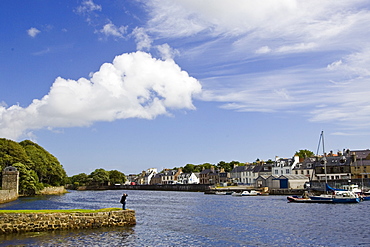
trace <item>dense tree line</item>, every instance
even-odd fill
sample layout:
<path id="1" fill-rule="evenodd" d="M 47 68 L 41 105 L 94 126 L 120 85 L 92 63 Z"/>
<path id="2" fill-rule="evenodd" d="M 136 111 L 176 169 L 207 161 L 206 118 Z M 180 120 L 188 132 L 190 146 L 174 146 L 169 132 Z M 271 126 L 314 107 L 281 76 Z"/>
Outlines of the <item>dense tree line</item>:
<path id="1" fill-rule="evenodd" d="M 125 174 L 119 171 L 115 170 L 107 171 L 101 168 L 94 170 L 90 175 L 84 174 L 86 173 L 81 173 L 68 178 L 68 183 L 72 185 L 74 189 L 80 186 L 102 186 L 112 184 L 123 184 L 126 182 L 126 178 Z"/>
<path id="2" fill-rule="evenodd" d="M 14 141 L 2 138 L 0 138 L 0 165 L 1 171 L 7 166 L 15 166 L 19 172 L 20 181 L 19 182 L 19 193 L 25 195 L 32 195 L 46 186 L 60 186 L 66 184 L 67 175 L 63 167 L 60 163 L 57 158 L 40 146 L 32 141 L 26 140 L 18 143 Z M 2 179 L 0 175 L 0 180 Z"/>

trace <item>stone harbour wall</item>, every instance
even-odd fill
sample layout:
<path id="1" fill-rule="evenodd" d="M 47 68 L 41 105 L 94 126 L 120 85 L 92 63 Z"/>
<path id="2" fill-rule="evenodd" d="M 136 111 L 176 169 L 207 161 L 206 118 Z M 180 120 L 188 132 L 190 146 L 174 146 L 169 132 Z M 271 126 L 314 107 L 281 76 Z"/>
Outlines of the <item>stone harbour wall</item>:
<path id="1" fill-rule="evenodd" d="M 0 203 L 4 203 L 16 200 L 18 197 L 18 192 L 15 190 L 0 190 Z"/>
<path id="2" fill-rule="evenodd" d="M 0 234 L 16 233 L 23 232 L 35 232 L 59 230 L 78 229 L 98 228 L 102 227 L 123 226 L 131 226 L 136 224 L 135 210 L 119 210 L 119 211 L 84 213 L 0 213 Z"/>

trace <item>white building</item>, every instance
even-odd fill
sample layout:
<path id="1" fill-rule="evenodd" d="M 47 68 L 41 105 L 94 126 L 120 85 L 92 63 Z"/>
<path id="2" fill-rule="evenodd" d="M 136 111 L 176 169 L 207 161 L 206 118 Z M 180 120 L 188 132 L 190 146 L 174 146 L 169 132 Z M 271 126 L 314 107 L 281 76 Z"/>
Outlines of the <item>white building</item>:
<path id="1" fill-rule="evenodd" d="M 192 173 L 183 173 L 179 174 L 178 178 L 177 179 L 177 183 L 182 184 L 199 184 L 199 174 L 198 177 L 195 173 L 191 172 Z"/>
<path id="2" fill-rule="evenodd" d="M 230 175 L 231 181 L 234 183 L 247 183 L 247 173 L 248 167 L 246 166 L 236 166 L 231 170 Z"/>
<path id="3" fill-rule="evenodd" d="M 148 184 L 146 185 L 150 184 L 151 179 L 156 173 L 157 175 L 157 169 L 155 168 L 149 168 L 145 173 L 144 180 L 144 184 Z"/>
<path id="4" fill-rule="evenodd" d="M 254 185 L 258 176 L 263 175 L 271 175 L 271 165 L 263 164 L 259 164 L 261 165 L 255 165 L 237 166 L 232 170 L 230 174 L 232 182 L 236 183 L 240 183 L 250 185 Z"/>
<path id="5" fill-rule="evenodd" d="M 272 167 L 272 174 L 273 176 L 290 175 L 294 173 L 292 171 L 299 162 L 299 156 L 295 156 L 292 158 L 283 158 L 276 156 L 275 158 L 275 162 Z"/>

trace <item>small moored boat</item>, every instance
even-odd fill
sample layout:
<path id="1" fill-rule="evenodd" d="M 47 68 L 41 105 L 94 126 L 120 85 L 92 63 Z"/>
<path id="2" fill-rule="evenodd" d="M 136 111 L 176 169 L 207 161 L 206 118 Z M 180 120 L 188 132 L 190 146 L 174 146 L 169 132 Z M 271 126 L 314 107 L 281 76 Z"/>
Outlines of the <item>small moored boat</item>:
<path id="1" fill-rule="evenodd" d="M 248 196 L 249 195 L 249 191 L 244 191 L 242 192 L 234 192 L 230 195 L 235 196 Z"/>
<path id="2" fill-rule="evenodd" d="M 235 192 L 232 193 L 233 196 L 256 196 L 261 194 L 261 193 L 254 190 L 250 190 L 252 191 Z"/>
<path id="3" fill-rule="evenodd" d="M 218 195 L 230 195 L 234 192 L 226 191 L 216 191 L 215 194 Z"/>
<path id="4" fill-rule="evenodd" d="M 317 196 L 310 196 L 310 199 L 319 202 L 338 203 L 357 203 L 361 201 L 361 198 L 356 194 L 350 191 L 335 191 L 331 194 L 324 194 Z"/>

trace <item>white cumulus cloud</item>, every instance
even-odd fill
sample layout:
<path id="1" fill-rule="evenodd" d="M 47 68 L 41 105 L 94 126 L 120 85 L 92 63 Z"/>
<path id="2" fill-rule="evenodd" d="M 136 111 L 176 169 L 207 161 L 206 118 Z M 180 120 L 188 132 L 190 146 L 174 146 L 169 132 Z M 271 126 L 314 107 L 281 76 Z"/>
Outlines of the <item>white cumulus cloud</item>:
<path id="1" fill-rule="evenodd" d="M 27 33 L 28 35 L 33 38 L 37 36 L 41 31 L 36 28 L 33 27 L 29 29 L 28 28 Z"/>
<path id="2" fill-rule="evenodd" d="M 152 119 L 159 115 L 169 115 L 171 110 L 182 109 L 195 109 L 192 100 L 193 96 L 201 92 L 201 85 L 195 78 L 191 77 L 176 64 L 172 59 L 166 60 L 160 60 L 153 58 L 150 54 L 142 52 L 118 55 L 112 63 L 106 63 L 101 66 L 100 70 L 92 74 L 91 79 L 81 78 L 77 80 L 71 80 L 58 77 L 53 84 L 48 94 L 41 99 L 35 99 L 29 106 L 24 108 L 18 105 L 14 105 L 6 108 L 5 104 L 0 105 L 0 136 L 15 139 L 28 134 L 33 130 L 44 128 L 55 128 L 81 126 L 88 126 L 97 121 L 113 121 L 117 119 L 135 118 Z"/>

